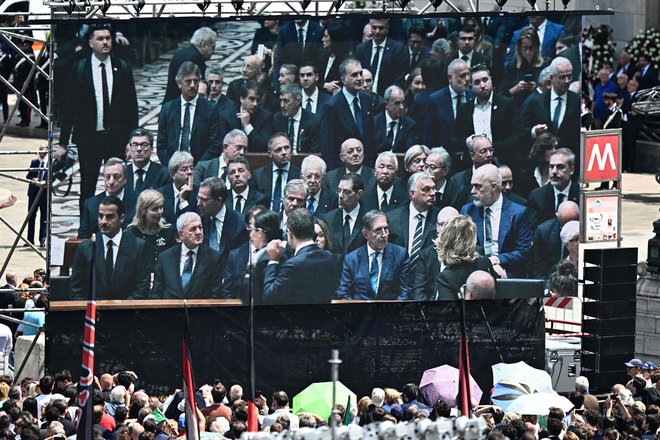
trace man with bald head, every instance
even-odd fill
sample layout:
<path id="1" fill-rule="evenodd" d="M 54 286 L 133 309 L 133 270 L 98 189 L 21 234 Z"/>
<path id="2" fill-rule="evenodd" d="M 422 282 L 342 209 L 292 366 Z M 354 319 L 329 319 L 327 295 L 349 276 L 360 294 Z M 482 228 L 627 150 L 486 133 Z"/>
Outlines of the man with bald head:
<path id="1" fill-rule="evenodd" d="M 477 237 L 478 243 L 483 249 L 483 254 L 490 259 L 494 269 L 501 277 L 516 278 L 524 278 L 526 274 L 526 266 L 531 246 L 531 233 L 525 207 L 510 201 L 502 196 L 502 178 L 497 166 L 490 164 L 486 164 L 476 169 L 472 177 L 471 186 L 472 203 L 467 204 L 461 209 L 461 213 L 470 216 L 477 227 Z"/>
<path id="2" fill-rule="evenodd" d="M 432 300 L 435 293 L 435 280 L 440 270 L 440 263 L 438 257 L 437 251 L 434 246 L 430 246 L 422 250 L 419 263 L 416 266 L 413 275 L 413 292 L 412 290 L 413 299 L 420 300 Z M 436 220 L 436 233 L 439 235 L 442 228 L 447 221 L 459 215 L 459 213 L 453 206 L 447 206 L 438 213 Z"/>
<path id="3" fill-rule="evenodd" d="M 365 188 L 375 182 L 374 173 L 374 169 L 368 166 L 364 165 L 365 156 L 363 143 L 359 140 L 354 138 L 350 138 L 341 143 L 339 158 L 342 165 L 328 172 L 326 178 L 326 184 L 332 191 L 336 188 L 341 178 L 344 174 L 353 173 L 359 174 L 362 178 Z"/>
<path id="4" fill-rule="evenodd" d="M 241 88 L 246 81 L 251 80 L 257 80 L 257 76 L 263 70 L 263 62 L 261 58 L 256 55 L 251 55 L 244 58 L 241 70 L 241 78 L 238 78 L 230 82 L 227 89 L 227 98 L 228 98 L 235 102 L 239 102 Z"/>
<path id="5" fill-rule="evenodd" d="M 547 279 L 551 273 L 554 265 L 565 257 L 565 250 L 560 238 L 560 233 L 561 229 L 568 221 L 579 220 L 579 216 L 580 212 L 577 203 L 570 201 L 564 201 L 559 207 L 554 217 L 540 224 L 535 231 L 532 252 L 532 274 L 534 278 Z"/>
<path id="6" fill-rule="evenodd" d="M 485 271 L 479 270 L 475 271 L 467 278 L 465 288 L 465 299 L 468 300 L 495 299 L 496 292 L 495 281 L 492 275 Z"/>

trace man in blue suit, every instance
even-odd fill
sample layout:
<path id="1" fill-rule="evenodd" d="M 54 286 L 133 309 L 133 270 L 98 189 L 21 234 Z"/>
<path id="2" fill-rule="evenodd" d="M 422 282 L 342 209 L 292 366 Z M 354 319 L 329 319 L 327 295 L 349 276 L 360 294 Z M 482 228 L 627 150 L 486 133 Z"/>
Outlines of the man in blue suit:
<path id="1" fill-rule="evenodd" d="M 367 245 L 359 248 L 348 254 L 344 260 L 340 284 L 336 294 L 338 299 L 369 300 L 405 300 L 409 298 L 411 291 L 411 276 L 406 249 L 400 246 L 388 243 L 389 227 L 385 214 L 377 210 L 371 210 L 364 215 L 362 234 L 367 241 Z"/>
<path id="2" fill-rule="evenodd" d="M 447 66 L 449 85 L 431 94 L 428 101 L 424 129 L 424 144 L 431 148 L 439 146 L 450 147 L 453 133 L 453 128 L 457 113 L 458 105 L 474 99 L 474 93 L 468 89 L 469 79 L 469 68 L 466 62 L 460 59 L 455 59 Z M 453 160 L 457 154 L 464 152 L 460 151 L 449 151 Z"/>
<path id="3" fill-rule="evenodd" d="M 201 160 L 219 156 L 222 150 L 222 140 L 220 133 L 219 117 L 215 105 L 204 99 L 199 99 L 198 90 L 201 74 L 198 66 L 191 62 L 184 62 L 179 69 L 176 78 L 181 92 L 180 96 L 164 104 L 159 117 L 157 144 L 157 152 L 161 163 L 165 165 L 176 151 L 187 151 L 191 153 L 196 163 Z"/>
<path id="4" fill-rule="evenodd" d="M 405 46 L 392 38 L 388 38 L 390 24 L 388 19 L 371 19 L 370 23 L 373 35 L 373 39 L 358 45 L 355 51 L 356 57 L 364 67 L 371 71 L 373 75 L 373 91 L 382 96 L 389 85 L 397 85 L 402 86 L 407 67 Z"/>
<path id="5" fill-rule="evenodd" d="M 540 16 L 529 16 L 529 26 L 534 27 L 538 34 L 541 42 L 541 54 L 542 58 L 552 58 L 556 55 L 555 48 L 556 42 L 564 32 L 564 26 L 547 20 L 546 17 Z M 511 39 L 507 53 L 504 60 L 505 65 L 509 64 L 513 59 L 515 52 L 515 47 L 520 33 L 524 28 L 524 27 L 515 31 Z"/>
<path id="6" fill-rule="evenodd" d="M 531 233 L 525 207 L 514 203 L 502 196 L 501 174 L 496 166 L 491 164 L 486 164 L 475 170 L 471 181 L 473 201 L 463 206 L 460 213 L 470 216 L 477 226 L 477 237 L 478 243 L 483 249 L 485 254 L 490 260 L 494 269 L 501 277 L 516 278 L 524 278 L 526 274 L 526 268 L 531 246 Z"/>
<path id="7" fill-rule="evenodd" d="M 328 251 L 320 248 L 313 242 L 314 228 L 314 218 L 306 208 L 299 208 L 292 211 L 287 218 L 287 244 L 295 250 L 294 256 L 283 262 L 279 262 L 284 251 L 281 240 L 273 240 L 267 245 L 266 250 L 269 260 L 268 264 L 264 270 L 264 282 L 263 293 L 265 304 L 297 304 L 330 303 L 336 289 L 335 274 L 335 257 Z"/>

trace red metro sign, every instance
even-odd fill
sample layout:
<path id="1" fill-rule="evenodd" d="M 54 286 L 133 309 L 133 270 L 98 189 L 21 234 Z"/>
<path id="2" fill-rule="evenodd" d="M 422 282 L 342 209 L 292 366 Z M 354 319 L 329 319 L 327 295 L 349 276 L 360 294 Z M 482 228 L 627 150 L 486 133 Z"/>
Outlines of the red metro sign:
<path id="1" fill-rule="evenodd" d="M 621 129 L 614 130 L 598 130 L 587 132 L 583 132 L 582 173 L 582 182 L 595 182 L 615 180 L 620 180 L 621 176 L 620 168 L 621 160 Z"/>

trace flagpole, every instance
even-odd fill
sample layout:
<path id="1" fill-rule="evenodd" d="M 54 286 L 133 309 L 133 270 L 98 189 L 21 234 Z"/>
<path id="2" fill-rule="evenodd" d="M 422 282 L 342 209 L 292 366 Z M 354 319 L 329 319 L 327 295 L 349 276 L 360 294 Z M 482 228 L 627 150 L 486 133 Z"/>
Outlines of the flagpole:
<path id="1" fill-rule="evenodd" d="M 331 365 L 332 396 L 332 404 L 330 422 L 332 439 L 336 440 L 337 431 L 336 414 L 337 416 L 336 401 L 336 384 L 338 380 L 338 376 L 339 366 L 342 362 L 339 358 L 338 350 L 334 348 L 331 352 L 331 357 L 328 361 Z"/>
<path id="2" fill-rule="evenodd" d="M 248 432 L 258 432 L 258 412 L 255 403 L 255 397 L 256 381 L 254 355 L 254 296 L 252 270 L 252 250 L 248 241 L 248 263 L 245 276 L 248 280 L 248 330 L 247 353 L 248 381 Z"/>
<path id="3" fill-rule="evenodd" d="M 461 406 L 460 408 L 463 416 L 470 417 L 471 402 L 470 383 L 470 368 L 467 336 L 466 327 L 466 306 L 465 293 L 460 295 L 460 326 L 459 349 L 459 393 L 461 397 Z"/>
<path id="4" fill-rule="evenodd" d="M 189 327 L 189 318 L 186 299 L 184 299 L 184 328 L 182 346 L 182 358 L 183 382 L 185 406 L 185 427 L 187 440 L 199 440 L 200 436 L 199 431 L 199 423 L 194 393 L 195 393 L 194 377 L 192 361 L 190 336 Z"/>

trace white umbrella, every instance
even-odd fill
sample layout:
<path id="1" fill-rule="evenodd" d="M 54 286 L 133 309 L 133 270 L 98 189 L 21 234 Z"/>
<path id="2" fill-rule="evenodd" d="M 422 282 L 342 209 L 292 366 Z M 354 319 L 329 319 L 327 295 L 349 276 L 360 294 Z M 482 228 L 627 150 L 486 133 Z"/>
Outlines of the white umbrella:
<path id="1" fill-rule="evenodd" d="M 551 377 L 546 371 L 534 368 L 523 361 L 511 364 L 501 363 L 492 366 L 493 380 L 494 385 L 505 380 L 513 381 L 530 386 L 538 392 L 543 393 L 547 392 L 550 393 L 554 391 L 552 385 Z"/>
<path id="2" fill-rule="evenodd" d="M 549 393 L 537 393 L 525 395 L 522 395 L 513 401 L 508 407 L 508 411 L 512 411 L 521 415 L 547 415 L 551 407 L 556 407 L 561 409 L 565 413 L 571 410 L 574 405 L 566 398 L 556 393 L 553 392 Z"/>

